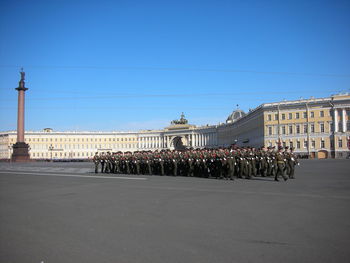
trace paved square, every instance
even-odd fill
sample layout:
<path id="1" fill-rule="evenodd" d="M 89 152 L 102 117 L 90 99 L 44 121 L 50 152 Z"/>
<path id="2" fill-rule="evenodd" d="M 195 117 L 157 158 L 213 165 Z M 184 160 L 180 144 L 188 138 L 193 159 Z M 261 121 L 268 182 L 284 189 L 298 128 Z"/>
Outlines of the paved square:
<path id="1" fill-rule="evenodd" d="M 135 262 L 268 262 L 350 262 L 350 160 L 303 160 L 296 172 L 296 179 L 285 182 L 274 182 L 272 178 L 256 178 L 252 180 L 238 180 L 232 181 L 194 178 L 150 176 L 107 176 L 95 177 L 92 163 L 40 163 L 18 164 L 0 163 L 0 215 L 1 219 L 0 240 L 0 262 Z"/>

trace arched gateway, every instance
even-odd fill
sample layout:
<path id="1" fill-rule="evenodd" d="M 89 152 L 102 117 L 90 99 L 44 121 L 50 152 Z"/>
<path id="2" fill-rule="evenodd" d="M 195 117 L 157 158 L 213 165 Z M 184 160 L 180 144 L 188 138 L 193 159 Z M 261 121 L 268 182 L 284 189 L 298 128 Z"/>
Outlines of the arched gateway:
<path id="1" fill-rule="evenodd" d="M 171 141 L 170 148 L 174 150 L 184 150 L 186 149 L 188 145 L 187 144 L 187 140 L 183 137 L 179 136 L 175 136 Z"/>

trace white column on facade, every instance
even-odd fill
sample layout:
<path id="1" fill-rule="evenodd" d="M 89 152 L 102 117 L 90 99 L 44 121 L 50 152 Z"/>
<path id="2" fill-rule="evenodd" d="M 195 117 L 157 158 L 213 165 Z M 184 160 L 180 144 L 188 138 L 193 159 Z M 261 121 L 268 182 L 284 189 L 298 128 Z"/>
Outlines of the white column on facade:
<path id="1" fill-rule="evenodd" d="M 345 132 L 346 132 L 347 128 L 346 114 L 346 110 L 344 107 L 342 110 L 342 131 Z"/>
<path id="2" fill-rule="evenodd" d="M 203 134 L 200 134 L 200 146 L 203 146 Z"/>
<path id="3" fill-rule="evenodd" d="M 334 108 L 334 132 L 338 132 L 338 113 L 337 109 Z"/>
<path id="4" fill-rule="evenodd" d="M 209 134 L 204 134 L 204 146 L 207 146 L 208 141 L 208 137 L 207 139 L 208 135 Z"/>

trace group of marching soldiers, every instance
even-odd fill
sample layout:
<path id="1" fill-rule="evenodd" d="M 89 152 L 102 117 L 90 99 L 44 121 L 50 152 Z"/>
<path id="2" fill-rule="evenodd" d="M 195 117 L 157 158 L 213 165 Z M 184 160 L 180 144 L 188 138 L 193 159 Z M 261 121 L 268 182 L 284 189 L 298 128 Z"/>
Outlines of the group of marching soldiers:
<path id="1" fill-rule="evenodd" d="M 269 177 L 274 177 L 276 182 L 281 177 L 285 180 L 294 178 L 295 165 L 299 164 L 297 158 L 292 149 L 279 147 L 277 150 L 273 147 L 262 147 L 258 149 L 248 147 L 242 148 L 233 147 L 229 148 L 207 149 L 190 149 L 182 151 L 171 150 L 153 151 L 138 151 L 133 153 L 129 152 L 103 153 L 96 153 L 93 159 L 95 166 L 95 173 L 98 173 L 99 165 L 101 173 L 152 175 L 185 176 L 224 179 L 234 180 L 234 177 L 250 179 L 254 176 Z"/>

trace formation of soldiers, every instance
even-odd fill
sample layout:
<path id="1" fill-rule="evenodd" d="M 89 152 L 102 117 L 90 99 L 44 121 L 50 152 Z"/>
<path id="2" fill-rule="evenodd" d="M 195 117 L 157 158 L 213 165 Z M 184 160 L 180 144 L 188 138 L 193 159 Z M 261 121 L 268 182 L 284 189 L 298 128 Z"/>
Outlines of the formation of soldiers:
<path id="1" fill-rule="evenodd" d="M 292 149 L 279 147 L 277 151 L 274 147 L 267 148 L 263 147 L 258 149 L 249 147 L 241 148 L 234 147 L 230 148 L 206 149 L 191 149 L 183 151 L 172 151 L 168 150 L 156 151 L 138 151 L 133 153 L 129 152 L 103 153 L 96 153 L 93 159 L 95 166 L 95 174 L 100 169 L 101 173 L 128 174 L 142 175 L 183 176 L 211 178 L 234 180 L 234 177 L 250 179 L 254 176 L 271 177 L 277 182 L 281 176 L 285 180 L 294 178 L 295 165 L 299 165 L 297 158 Z"/>

